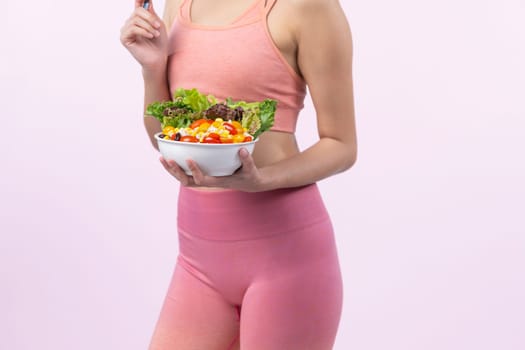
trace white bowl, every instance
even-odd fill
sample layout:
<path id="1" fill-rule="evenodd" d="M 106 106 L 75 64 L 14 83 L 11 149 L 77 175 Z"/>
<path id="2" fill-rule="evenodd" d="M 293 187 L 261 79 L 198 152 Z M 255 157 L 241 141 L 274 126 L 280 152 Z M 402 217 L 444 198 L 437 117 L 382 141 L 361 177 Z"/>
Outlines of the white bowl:
<path id="1" fill-rule="evenodd" d="M 212 176 L 227 176 L 232 174 L 241 166 L 241 162 L 238 153 L 241 148 L 246 148 L 251 154 L 258 139 L 248 142 L 224 144 L 198 143 L 184 142 L 161 139 L 159 136 L 162 133 L 158 133 L 154 135 L 157 141 L 160 152 L 165 159 L 173 160 L 190 176 L 191 172 L 187 165 L 186 160 L 190 159 L 196 162 L 202 171 L 206 174 Z"/>

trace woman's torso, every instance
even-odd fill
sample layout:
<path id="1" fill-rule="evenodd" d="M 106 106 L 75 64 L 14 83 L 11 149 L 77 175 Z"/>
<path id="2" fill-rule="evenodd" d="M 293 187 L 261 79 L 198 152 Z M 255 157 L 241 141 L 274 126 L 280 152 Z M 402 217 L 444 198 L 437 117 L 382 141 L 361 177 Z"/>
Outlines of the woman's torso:
<path id="1" fill-rule="evenodd" d="M 264 5 L 265 0 L 186 0 L 187 15 L 191 25 L 196 28 L 214 28 L 227 27 L 234 21 L 247 12 L 256 2 L 260 2 Z M 293 29 L 290 24 L 291 8 L 286 1 L 277 1 L 273 6 L 267 17 L 268 32 L 273 43 L 280 53 L 283 67 L 289 70 L 290 76 L 285 79 L 292 77 L 298 82 L 302 82 L 296 58 L 297 47 L 294 37 Z M 269 131 L 261 135 L 253 154 L 256 165 L 262 167 L 275 163 L 295 155 L 299 151 L 293 131 L 287 129 L 286 132 L 278 131 Z M 174 23 L 180 19 L 180 6 L 185 0 L 167 0 L 165 18 L 170 32 Z M 203 50 L 203 54 L 213 54 L 213 48 Z M 302 98 L 299 102 L 302 108 Z M 229 11 L 224 11 L 225 7 Z"/>

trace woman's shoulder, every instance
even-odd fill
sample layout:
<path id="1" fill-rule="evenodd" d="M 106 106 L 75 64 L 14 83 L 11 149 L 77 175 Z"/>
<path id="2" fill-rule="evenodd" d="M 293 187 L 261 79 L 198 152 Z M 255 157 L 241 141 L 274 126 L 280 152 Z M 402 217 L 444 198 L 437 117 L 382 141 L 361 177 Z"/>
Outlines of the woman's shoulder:
<path id="1" fill-rule="evenodd" d="M 277 0 L 277 4 L 281 3 L 288 13 L 295 15 L 291 18 L 295 18 L 295 26 L 299 28 L 306 26 L 308 26 L 313 23 L 321 25 L 326 21 L 338 20 L 341 16 L 345 16 L 339 0 Z"/>
<path id="2" fill-rule="evenodd" d="M 281 5 L 282 13 L 286 13 L 289 20 L 288 25 L 298 42 L 300 37 L 309 37 L 313 34 L 312 30 L 317 31 L 315 36 L 320 36 L 321 32 L 330 34 L 335 30 L 344 30 L 341 26 L 348 26 L 346 16 L 339 0 L 277 0 L 275 5 Z"/>
<path id="3" fill-rule="evenodd" d="M 278 12 L 288 19 L 287 20 L 292 28 L 298 29 L 313 22 L 317 22 L 321 19 L 328 20 L 339 17 L 344 14 L 339 0 L 273 0 L 275 2 L 273 11 Z M 269 2 L 272 0 L 266 0 Z"/>

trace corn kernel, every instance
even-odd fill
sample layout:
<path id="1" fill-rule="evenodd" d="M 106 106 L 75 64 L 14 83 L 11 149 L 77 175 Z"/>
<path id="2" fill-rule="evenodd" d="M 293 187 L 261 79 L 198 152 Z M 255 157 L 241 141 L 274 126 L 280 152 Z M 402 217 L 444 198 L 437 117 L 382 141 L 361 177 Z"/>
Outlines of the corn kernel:
<path id="1" fill-rule="evenodd" d="M 233 135 L 233 142 L 235 143 L 239 143 L 243 142 L 245 137 L 243 136 L 245 135 L 235 134 L 237 135 Z"/>
<path id="2" fill-rule="evenodd" d="M 163 128 L 162 131 L 163 134 L 167 134 L 174 133 L 175 128 L 172 126 L 167 126 Z"/>
<path id="3" fill-rule="evenodd" d="M 210 125 L 211 124 L 204 122 L 206 123 L 202 123 L 198 128 L 198 132 L 199 131 L 203 132 L 207 130 Z"/>

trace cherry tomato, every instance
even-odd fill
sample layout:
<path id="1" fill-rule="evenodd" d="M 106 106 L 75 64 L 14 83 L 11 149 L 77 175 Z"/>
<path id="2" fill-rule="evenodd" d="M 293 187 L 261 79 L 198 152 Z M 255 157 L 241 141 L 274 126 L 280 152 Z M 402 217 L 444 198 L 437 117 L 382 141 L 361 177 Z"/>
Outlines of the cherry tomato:
<path id="1" fill-rule="evenodd" d="M 237 133 L 237 129 L 231 123 L 227 123 L 227 122 L 223 124 L 224 129 L 226 129 L 230 134 L 231 135 L 236 135 Z"/>
<path id="2" fill-rule="evenodd" d="M 206 123 L 212 124 L 213 122 L 214 121 L 210 121 L 204 118 L 202 118 L 193 122 L 189 127 L 192 129 L 199 127 L 201 124 Z"/>
<path id="3" fill-rule="evenodd" d="M 203 139 L 202 143 L 212 143 L 217 144 L 221 143 L 220 139 L 218 139 L 208 136 L 207 136 Z"/>
<path id="4" fill-rule="evenodd" d="M 245 137 L 243 142 L 249 142 L 253 140 L 253 137 L 251 136 L 247 136 Z"/>
<path id="5" fill-rule="evenodd" d="M 220 135 L 216 133 L 211 133 L 206 136 L 220 141 Z"/>
<path id="6" fill-rule="evenodd" d="M 182 142 L 191 142 L 196 143 L 200 141 L 194 136 L 188 135 L 184 136 L 182 136 L 180 140 Z"/>

